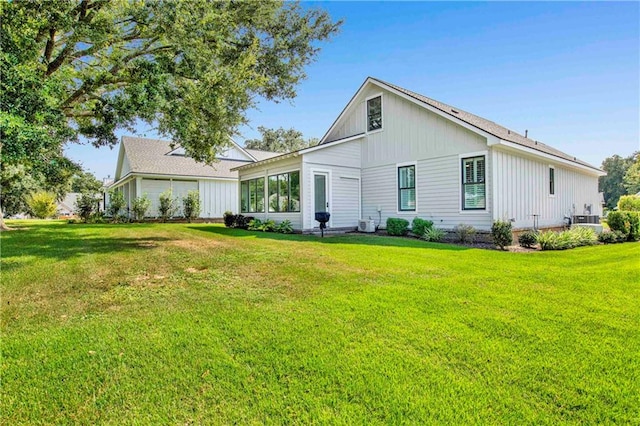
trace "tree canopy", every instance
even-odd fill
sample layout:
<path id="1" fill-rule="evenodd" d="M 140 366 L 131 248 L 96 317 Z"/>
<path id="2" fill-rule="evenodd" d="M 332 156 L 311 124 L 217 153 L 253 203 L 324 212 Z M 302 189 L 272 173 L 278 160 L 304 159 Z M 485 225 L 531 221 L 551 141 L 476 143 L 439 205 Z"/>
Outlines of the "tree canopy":
<path id="1" fill-rule="evenodd" d="M 634 195 L 640 193 L 640 152 L 636 152 L 632 163 L 625 173 L 623 179 L 623 184 L 628 194 Z"/>
<path id="2" fill-rule="evenodd" d="M 315 145 L 320 141 L 316 138 L 312 138 L 305 140 L 301 132 L 292 128 L 286 130 L 281 127 L 277 129 L 270 129 L 259 125 L 258 129 L 262 136 L 262 139 L 250 139 L 245 141 L 245 148 L 284 153 L 298 150 Z"/>
<path id="3" fill-rule="evenodd" d="M 634 162 L 634 158 L 638 157 L 640 153 L 635 153 L 627 157 L 622 157 L 617 154 L 607 158 L 603 162 L 601 168 L 608 173 L 607 175 L 599 178 L 599 185 L 600 191 L 604 193 L 605 202 L 607 207 L 611 209 L 615 208 L 620 197 L 628 193 L 625 183 L 625 175 Z"/>

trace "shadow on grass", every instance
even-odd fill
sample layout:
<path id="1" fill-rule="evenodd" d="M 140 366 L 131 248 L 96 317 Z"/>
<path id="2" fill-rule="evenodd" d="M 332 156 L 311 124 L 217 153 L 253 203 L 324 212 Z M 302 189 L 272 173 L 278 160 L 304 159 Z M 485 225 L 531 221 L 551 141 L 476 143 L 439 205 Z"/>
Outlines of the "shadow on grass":
<path id="1" fill-rule="evenodd" d="M 10 270 L 45 259 L 53 259 L 61 261 L 85 255 L 118 253 L 154 249 L 160 242 L 172 240 L 166 237 L 116 237 L 94 233 L 78 235 L 59 223 L 40 224 L 36 227 L 23 227 L 17 226 L 15 230 L 2 233 L 2 245 L 1 250 L 2 270 Z M 92 228 L 101 227 L 101 225 L 88 225 Z M 23 257 L 29 258 L 25 261 Z"/>
<path id="2" fill-rule="evenodd" d="M 461 251 L 468 250 L 468 247 L 454 245 L 443 243 L 431 243 L 410 238 L 392 237 L 388 236 L 357 234 L 348 234 L 328 235 L 323 238 L 319 236 L 304 234 L 280 234 L 271 232 L 251 231 L 244 230 L 219 226 L 189 226 L 190 229 L 227 236 L 243 238 L 247 238 L 268 239 L 281 241 L 304 242 L 314 242 L 326 244 L 346 244 L 409 248 L 424 249 L 430 249 L 454 251 Z"/>

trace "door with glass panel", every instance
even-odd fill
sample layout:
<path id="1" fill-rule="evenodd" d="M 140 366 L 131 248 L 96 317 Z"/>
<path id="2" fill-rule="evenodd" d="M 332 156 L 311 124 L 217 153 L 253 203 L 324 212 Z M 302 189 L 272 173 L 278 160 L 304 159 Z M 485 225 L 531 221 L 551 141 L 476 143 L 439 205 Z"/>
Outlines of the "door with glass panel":
<path id="1" fill-rule="evenodd" d="M 313 176 L 314 176 L 314 212 L 329 212 L 328 180 L 328 174 L 326 173 L 315 172 Z"/>

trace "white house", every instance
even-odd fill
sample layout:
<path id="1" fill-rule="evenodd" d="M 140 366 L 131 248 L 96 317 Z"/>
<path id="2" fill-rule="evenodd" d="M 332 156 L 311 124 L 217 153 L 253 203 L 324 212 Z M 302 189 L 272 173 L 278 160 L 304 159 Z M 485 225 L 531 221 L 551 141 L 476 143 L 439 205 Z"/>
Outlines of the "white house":
<path id="1" fill-rule="evenodd" d="M 236 211 L 238 204 L 238 172 L 230 170 L 238 166 L 251 163 L 278 155 L 274 153 L 242 148 L 231 140 L 231 146 L 218 157 L 219 161 L 211 165 L 200 163 L 185 155 L 183 147 L 171 148 L 169 141 L 124 136 L 121 141 L 115 177 L 115 181 L 111 184 L 110 189 L 116 189 L 123 192 L 128 210 L 136 197 L 146 194 L 152 203 L 148 216 L 158 217 L 159 197 L 162 192 L 171 189 L 175 198 L 181 199 L 191 190 L 199 191 L 202 218 L 221 218 L 226 210 Z M 176 216 L 182 215 L 180 202 Z"/>
<path id="2" fill-rule="evenodd" d="M 410 221 L 415 217 L 432 220 L 437 227 L 450 229 L 461 223 L 469 224 L 481 230 L 488 230 L 494 221 L 500 219 L 514 220 L 514 229 L 532 227 L 535 217 L 540 228 L 561 226 L 566 215 L 601 214 L 598 177 L 606 174 L 597 168 L 540 142 L 530 139 L 493 122 L 375 78 L 368 78 L 349 102 L 317 146 L 238 166 L 240 182 L 240 212 L 262 219 L 289 220 L 297 230 L 309 231 L 318 227 L 314 213 L 327 210 L 332 216 L 328 228 L 356 228 L 360 219 L 372 219 L 383 228 L 388 217 L 405 218 Z"/>

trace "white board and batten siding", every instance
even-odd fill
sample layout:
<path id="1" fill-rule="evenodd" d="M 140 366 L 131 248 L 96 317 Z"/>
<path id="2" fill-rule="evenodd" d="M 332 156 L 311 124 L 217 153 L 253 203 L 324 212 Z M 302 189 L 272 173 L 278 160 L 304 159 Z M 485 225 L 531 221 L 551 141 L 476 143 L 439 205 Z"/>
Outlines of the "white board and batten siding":
<path id="1" fill-rule="evenodd" d="M 470 224 L 479 229 L 489 229 L 492 221 L 491 206 L 492 195 L 491 186 L 491 159 L 485 138 L 407 100 L 376 87 L 372 87 L 361 94 L 347 114 L 329 135 L 328 140 L 365 132 L 366 99 L 379 94 L 383 94 L 383 130 L 369 133 L 361 142 L 362 218 L 371 218 L 384 227 L 388 217 L 400 217 L 411 221 L 415 216 L 431 220 L 439 227 L 452 228 L 462 222 Z M 486 168 L 486 211 L 461 211 L 461 158 L 485 154 Z M 416 167 L 416 211 L 402 212 L 398 210 L 397 167 L 414 163 Z"/>
<path id="2" fill-rule="evenodd" d="M 300 171 L 300 178 L 301 182 L 300 189 L 300 196 L 302 201 L 305 191 L 302 182 L 302 170 L 300 157 L 293 157 L 255 167 L 240 171 L 240 182 L 246 180 L 253 179 L 261 177 L 265 177 L 265 200 L 268 200 L 268 176 L 276 175 L 282 173 L 294 171 Z M 287 220 L 290 221 L 294 229 L 302 229 L 302 212 L 268 212 L 268 206 L 265 206 L 265 212 L 261 213 L 241 213 L 246 216 L 251 216 L 261 220 L 273 220 L 277 223 Z M 240 197 L 239 193 L 241 185 L 237 185 L 237 201 L 233 212 L 240 212 Z"/>
<path id="3" fill-rule="evenodd" d="M 200 217 L 207 218 L 222 218 L 225 211 L 229 211 L 233 212 L 237 211 L 238 201 L 238 183 L 234 180 L 208 180 L 202 179 L 198 181 L 201 209 Z"/>
<path id="4" fill-rule="evenodd" d="M 183 213 L 182 204 L 182 198 L 186 196 L 189 191 L 193 190 L 198 191 L 198 181 L 158 179 L 141 178 L 141 193 L 146 194 L 151 201 L 151 206 L 147 214 L 151 217 L 159 217 L 159 198 L 162 193 L 172 188 L 172 194 L 176 202 L 178 208 L 175 215 L 180 217 Z"/>
<path id="5" fill-rule="evenodd" d="M 497 149 L 493 149 L 495 181 L 495 219 L 515 219 L 514 229 L 533 228 L 534 215 L 538 215 L 538 224 L 541 228 L 562 226 L 564 215 L 579 215 L 586 214 L 585 205 L 591 205 L 591 214 L 602 215 L 598 187 L 598 177 L 584 173 L 564 165 Z M 555 168 L 555 194 L 551 196 L 549 186 L 549 167 Z"/>

